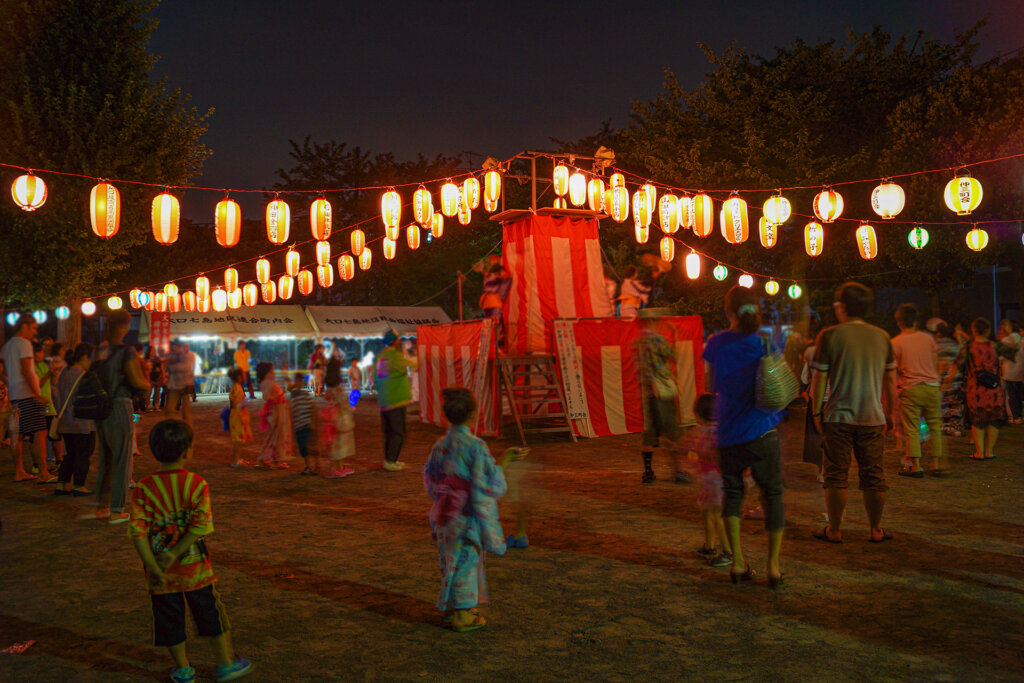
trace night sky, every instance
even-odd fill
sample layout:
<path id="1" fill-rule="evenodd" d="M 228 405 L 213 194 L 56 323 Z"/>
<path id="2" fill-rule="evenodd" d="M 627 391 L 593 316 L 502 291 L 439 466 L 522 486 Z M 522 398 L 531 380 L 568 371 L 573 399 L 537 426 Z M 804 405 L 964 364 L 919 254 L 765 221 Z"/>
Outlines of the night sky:
<path id="1" fill-rule="evenodd" d="M 596 132 L 604 119 L 618 126 L 627 122 L 631 100 L 646 100 L 660 93 L 664 67 L 672 68 L 686 88 L 698 84 L 708 67 L 698 41 L 719 52 L 734 41 L 755 53 L 767 54 L 798 37 L 808 42 L 843 37 L 846 28 L 867 32 L 875 22 L 894 33 L 921 31 L 946 39 L 988 14 L 991 19 L 983 34 L 982 59 L 1023 46 L 1024 6 L 1017 0 L 929 0 L 901 2 L 889 0 L 696 3 L 686 2 L 365 2 L 253 0 L 165 0 L 157 12 L 160 23 L 150 47 L 160 58 L 155 74 L 189 94 L 200 109 L 216 108 L 204 141 L 214 152 L 197 184 L 236 187 L 269 187 L 277 168 L 290 165 L 288 139 L 338 140 L 378 152 L 392 151 L 401 159 L 423 154 L 474 152 L 474 165 L 487 155 L 503 158 L 522 150 L 550 147 L 549 138 L 574 139 Z M 184 212 L 194 215 L 195 203 Z"/>

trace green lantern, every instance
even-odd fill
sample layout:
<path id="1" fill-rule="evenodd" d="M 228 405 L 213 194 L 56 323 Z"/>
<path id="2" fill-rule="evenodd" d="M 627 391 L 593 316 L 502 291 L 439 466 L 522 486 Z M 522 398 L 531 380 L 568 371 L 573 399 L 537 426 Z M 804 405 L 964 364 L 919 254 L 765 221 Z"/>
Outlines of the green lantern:
<path id="1" fill-rule="evenodd" d="M 788 295 L 791 299 L 799 299 L 802 295 L 802 289 L 799 284 L 794 283 L 789 286 L 787 291 Z"/>
<path id="2" fill-rule="evenodd" d="M 728 268 L 724 265 L 718 263 L 713 270 L 713 274 L 714 278 L 718 281 L 722 281 L 727 278 L 729 273 Z"/>
<path id="3" fill-rule="evenodd" d="M 916 226 L 908 233 L 908 242 L 913 248 L 919 250 L 924 248 L 929 243 L 929 234 L 927 230 L 921 226 Z"/>

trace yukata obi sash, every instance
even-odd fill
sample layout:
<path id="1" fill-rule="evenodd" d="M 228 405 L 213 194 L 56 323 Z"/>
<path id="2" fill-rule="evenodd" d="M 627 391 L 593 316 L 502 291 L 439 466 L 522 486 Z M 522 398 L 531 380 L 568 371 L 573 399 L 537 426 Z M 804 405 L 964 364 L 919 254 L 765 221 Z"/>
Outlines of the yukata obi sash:
<path id="1" fill-rule="evenodd" d="M 452 475 L 446 475 L 442 481 L 435 489 L 437 496 L 434 500 L 429 513 L 429 518 L 435 528 L 446 526 L 450 521 L 463 515 L 469 499 L 471 485 L 471 481 Z"/>

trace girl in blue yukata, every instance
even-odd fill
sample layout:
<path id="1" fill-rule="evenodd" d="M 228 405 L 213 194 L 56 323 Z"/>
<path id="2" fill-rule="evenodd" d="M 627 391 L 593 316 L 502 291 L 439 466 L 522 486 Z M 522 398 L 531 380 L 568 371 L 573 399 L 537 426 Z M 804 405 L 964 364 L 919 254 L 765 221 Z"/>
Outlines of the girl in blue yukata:
<path id="1" fill-rule="evenodd" d="M 439 546 L 441 585 L 438 608 L 451 617 L 452 628 L 458 633 L 478 629 L 487 623 L 477 612 L 477 605 L 487 602 L 488 596 L 484 568 L 484 556 L 487 551 L 501 556 L 507 549 L 498 515 L 498 501 L 506 492 L 505 468 L 510 462 L 525 458 L 527 449 L 509 448 L 496 464 L 485 442 L 472 434 L 469 425 L 474 423 L 477 405 L 475 397 L 467 388 L 453 387 L 441 390 L 443 411 L 450 425 L 447 434 L 436 442 L 424 469 L 424 486 L 433 503 L 429 515 L 433 536 Z"/>

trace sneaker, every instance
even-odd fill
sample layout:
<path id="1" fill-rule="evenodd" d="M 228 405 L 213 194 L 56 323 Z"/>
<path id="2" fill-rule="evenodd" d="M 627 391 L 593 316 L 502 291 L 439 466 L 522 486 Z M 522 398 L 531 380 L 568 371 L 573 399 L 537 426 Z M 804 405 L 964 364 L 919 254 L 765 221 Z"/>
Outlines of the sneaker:
<path id="1" fill-rule="evenodd" d="M 130 517 L 129 513 L 123 511 L 119 512 L 111 512 L 110 515 L 108 524 L 113 525 L 128 522 Z"/>
<path id="2" fill-rule="evenodd" d="M 170 680 L 174 683 L 192 683 L 195 679 L 195 672 L 194 668 L 190 666 L 173 668 L 170 673 Z"/>
<path id="3" fill-rule="evenodd" d="M 905 468 L 898 471 L 899 476 L 922 479 L 924 478 L 925 474 L 923 470 L 913 470 Z"/>
<path id="4" fill-rule="evenodd" d="M 709 561 L 710 566 L 714 568 L 722 568 L 730 566 L 733 564 L 733 557 L 730 553 L 722 552 Z"/>
<path id="5" fill-rule="evenodd" d="M 385 461 L 383 465 L 383 470 L 390 472 L 395 472 L 403 470 L 405 467 L 404 463 L 399 462 L 395 462 Z"/>
<path id="6" fill-rule="evenodd" d="M 336 468 L 325 474 L 325 478 L 331 479 L 335 479 L 342 478 L 352 475 L 355 471 L 350 468 Z"/>
<path id="7" fill-rule="evenodd" d="M 716 547 L 711 547 L 703 546 L 697 550 L 697 555 L 709 561 L 715 557 L 720 553 Z"/>
<path id="8" fill-rule="evenodd" d="M 227 665 L 218 665 L 216 683 L 221 683 L 238 679 L 245 676 L 251 672 L 253 665 L 243 657 L 239 657 L 235 662 Z"/>
<path id="9" fill-rule="evenodd" d="M 645 471 L 642 476 L 642 483 L 645 484 L 653 483 L 657 479 L 653 471 Z"/>
<path id="10" fill-rule="evenodd" d="M 102 521 L 107 520 L 111 517 L 111 513 L 109 507 L 98 507 L 95 512 L 93 516 L 94 519 Z"/>
<path id="11" fill-rule="evenodd" d="M 515 535 L 509 535 L 506 540 L 507 547 L 511 549 L 513 548 L 522 549 L 529 547 L 529 543 L 528 536 L 524 536 L 518 539 Z"/>

